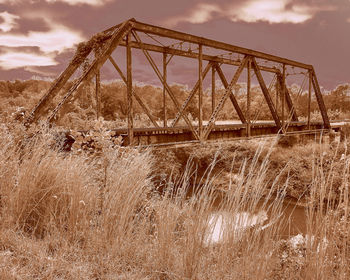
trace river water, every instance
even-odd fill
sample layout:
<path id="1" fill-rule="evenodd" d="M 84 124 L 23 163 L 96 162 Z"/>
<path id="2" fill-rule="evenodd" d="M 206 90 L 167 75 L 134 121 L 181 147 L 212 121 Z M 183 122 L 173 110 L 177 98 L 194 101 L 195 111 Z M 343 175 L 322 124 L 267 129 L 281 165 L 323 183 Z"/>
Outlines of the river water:
<path id="1" fill-rule="evenodd" d="M 307 223 L 306 208 L 292 200 L 285 199 L 282 206 L 281 210 L 278 215 L 267 207 L 262 207 L 263 202 L 259 203 L 255 209 L 262 209 L 252 213 L 248 211 L 244 211 L 236 213 L 232 213 L 223 210 L 215 211 L 215 208 L 209 218 L 208 225 L 208 233 L 206 239 L 207 244 L 219 243 L 224 237 L 225 231 L 229 230 L 229 231 L 234 232 L 237 237 L 246 230 L 251 227 L 257 227 L 262 230 L 264 230 L 277 222 L 279 222 L 277 235 L 279 239 L 288 239 L 299 234 L 305 235 L 307 232 Z"/>

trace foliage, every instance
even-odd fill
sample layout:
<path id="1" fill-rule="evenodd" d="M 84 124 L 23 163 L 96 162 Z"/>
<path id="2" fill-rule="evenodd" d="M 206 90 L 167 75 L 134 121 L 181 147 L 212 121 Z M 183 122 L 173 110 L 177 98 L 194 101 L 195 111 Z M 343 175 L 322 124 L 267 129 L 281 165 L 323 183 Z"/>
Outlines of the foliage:
<path id="1" fill-rule="evenodd" d="M 13 82 L 0 81 L 0 114 L 10 121 L 17 117 L 18 111 L 29 113 L 41 97 L 49 88 L 50 82 L 35 80 L 21 81 L 17 80 Z M 93 81 L 82 85 L 72 99 L 60 109 L 56 123 L 62 126 L 79 129 L 87 129 L 91 126 L 90 122 L 96 120 L 96 108 L 95 87 Z M 102 84 L 101 91 L 101 116 L 107 121 L 116 121 L 120 124 L 126 124 L 127 110 L 126 86 L 121 80 L 107 84 Z M 350 114 L 349 84 L 342 84 L 323 96 L 330 120 L 349 118 Z M 149 85 L 135 85 L 134 90 L 149 110 L 152 116 L 161 123 L 163 112 L 161 104 L 163 104 L 163 92 L 161 88 Z M 253 86 L 251 94 L 251 120 L 272 120 L 271 114 L 259 87 Z M 300 94 L 298 88 L 292 85 L 290 91 L 297 113 L 301 120 L 307 120 L 307 92 Z M 229 99 L 225 103 L 222 110 L 218 116 L 218 120 L 237 120 L 238 116 Z M 179 103 L 183 103 L 189 94 L 188 87 L 174 83 L 171 88 Z M 203 97 L 203 119 L 208 120 L 212 112 L 212 102 L 210 92 L 206 91 Z M 185 113 L 195 120 L 198 119 L 198 98 L 196 94 L 189 103 Z M 169 95 L 166 96 L 166 107 L 167 117 L 170 121 L 175 117 L 177 110 Z M 312 97 L 311 108 L 311 121 L 321 120 L 316 99 Z M 244 114 L 246 113 L 246 99 L 245 94 L 237 94 L 236 98 Z M 133 103 L 133 112 L 139 116 L 146 114 L 138 102 L 134 98 Z M 223 89 L 218 88 L 215 100 L 216 104 L 225 92 Z M 146 127 L 152 125 L 147 116 L 147 120 L 139 125 Z M 236 92 L 244 91 L 245 84 L 239 84 Z M 272 88 L 271 96 L 275 99 L 275 90 Z M 59 101 L 58 95 L 55 102 Z M 67 88 L 71 85 L 70 81 Z"/>

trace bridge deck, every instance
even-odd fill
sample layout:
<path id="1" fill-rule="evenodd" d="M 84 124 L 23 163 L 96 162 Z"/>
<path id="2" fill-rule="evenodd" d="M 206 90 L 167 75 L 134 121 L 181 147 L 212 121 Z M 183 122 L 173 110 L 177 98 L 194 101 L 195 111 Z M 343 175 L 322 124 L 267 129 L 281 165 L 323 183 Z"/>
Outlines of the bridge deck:
<path id="1" fill-rule="evenodd" d="M 188 127 L 160 128 L 151 127 L 153 128 L 134 128 L 134 145 L 148 145 L 195 141 L 197 141 Z M 222 124 L 220 125 L 215 125 L 213 129 L 209 135 L 208 140 L 232 139 L 247 138 L 247 124 Z M 311 122 L 309 129 L 306 122 L 297 122 L 291 122 L 288 127 L 286 133 L 311 134 L 320 133 L 324 131 L 324 127 L 323 122 Z M 278 134 L 280 130 L 276 126 L 274 122 L 258 122 L 260 123 L 251 124 L 251 137 L 265 136 Z M 128 145 L 127 128 L 123 128 L 121 129 L 113 129 L 115 137 L 121 136 L 123 138 L 123 142 Z M 332 123 L 332 129 L 337 131 L 341 128 L 341 123 Z M 199 129 L 196 125 L 195 129 Z"/>

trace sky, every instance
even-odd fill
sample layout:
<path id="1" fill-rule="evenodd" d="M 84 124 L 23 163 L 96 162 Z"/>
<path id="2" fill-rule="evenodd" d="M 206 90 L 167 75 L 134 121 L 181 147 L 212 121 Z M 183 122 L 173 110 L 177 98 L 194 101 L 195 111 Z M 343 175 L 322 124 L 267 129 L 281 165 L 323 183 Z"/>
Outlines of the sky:
<path id="1" fill-rule="evenodd" d="M 89 39 L 92 35 L 133 17 L 139 21 L 169 28 L 284 57 L 313 65 L 316 71 L 320 84 L 327 89 L 331 89 L 340 84 L 350 82 L 350 0 L 219 0 L 215 1 L 203 0 L 46 0 L 0 0 L 0 80 L 28 79 L 35 76 L 56 78 L 67 65 L 74 53 L 74 49 L 79 42 Z M 179 67 L 173 70 L 179 81 L 187 81 L 186 72 Z M 143 70 L 136 77 L 146 83 L 153 80 Z M 113 79 L 116 75 L 111 71 L 106 71 L 105 79 Z"/>

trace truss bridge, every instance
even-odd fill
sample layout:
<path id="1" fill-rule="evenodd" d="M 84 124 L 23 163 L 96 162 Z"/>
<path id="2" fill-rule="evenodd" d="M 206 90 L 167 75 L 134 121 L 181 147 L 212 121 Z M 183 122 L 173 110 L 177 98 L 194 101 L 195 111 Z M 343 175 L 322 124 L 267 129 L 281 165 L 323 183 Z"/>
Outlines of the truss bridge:
<path id="1" fill-rule="evenodd" d="M 115 71 L 116 75 L 125 85 L 124 107 L 126 111 L 123 116 L 125 125 L 113 127 L 113 137 L 122 137 L 124 145 L 153 145 L 184 142 L 203 142 L 212 140 L 250 138 L 278 134 L 310 134 L 326 132 L 332 129 L 315 71 L 312 65 L 265 53 L 161 27 L 139 22 L 134 19 L 130 19 L 96 35 L 88 42 L 79 46 L 75 55 L 68 65 L 33 109 L 26 120 L 27 124 L 43 120 L 54 122 L 61 117 L 62 108 L 72 100 L 84 83 L 92 83 L 94 87 L 93 94 L 96 119 L 101 117 L 103 105 L 101 93 L 102 67 L 108 63 Z M 136 88 L 134 78 L 134 60 L 140 59 L 141 55 L 150 67 L 150 72 L 158 80 L 160 90 L 155 111 Z M 186 91 L 186 96 L 179 97 L 177 92 L 171 84 L 172 66 L 176 58 L 195 69 L 191 78 L 195 82 L 191 90 Z M 136 106 L 148 119 L 148 125 L 138 125 L 135 121 L 135 110 Z M 287 83 L 298 84 L 297 75 L 303 79 L 302 84 L 291 90 Z M 259 116 L 259 109 L 265 110 L 265 116 Z M 317 119 L 311 119 L 316 112 L 320 115 Z M 304 101 L 297 102 L 301 95 Z"/>

